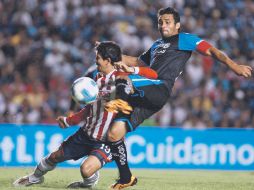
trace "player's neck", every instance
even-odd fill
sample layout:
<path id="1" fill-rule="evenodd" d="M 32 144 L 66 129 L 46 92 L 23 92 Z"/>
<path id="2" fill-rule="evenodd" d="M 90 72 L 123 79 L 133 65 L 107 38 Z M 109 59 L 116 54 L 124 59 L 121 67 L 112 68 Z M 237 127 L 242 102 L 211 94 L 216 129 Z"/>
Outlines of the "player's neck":
<path id="1" fill-rule="evenodd" d="M 162 36 L 162 39 L 165 40 L 169 40 L 174 38 L 180 34 L 178 33 L 172 35 L 171 36 L 165 37 Z"/>
<path id="2" fill-rule="evenodd" d="M 107 75 L 113 72 L 114 71 L 115 71 L 114 67 L 113 67 L 109 69 L 108 69 L 103 73 L 106 75 Z"/>

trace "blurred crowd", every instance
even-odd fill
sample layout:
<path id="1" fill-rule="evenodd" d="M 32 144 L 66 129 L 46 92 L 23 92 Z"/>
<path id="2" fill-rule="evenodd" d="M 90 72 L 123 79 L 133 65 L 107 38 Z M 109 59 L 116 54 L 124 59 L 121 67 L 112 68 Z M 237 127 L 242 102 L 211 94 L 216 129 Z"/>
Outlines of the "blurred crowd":
<path id="1" fill-rule="evenodd" d="M 134 0 L 0 0 L 0 123 L 55 123 L 55 117 L 68 112 L 70 104 L 70 86 L 74 79 L 84 74 L 89 67 L 93 65 L 95 57 L 93 48 L 96 41 L 113 40 L 120 44 L 125 54 L 137 56 L 149 47 L 159 36 L 157 29 L 157 10 L 162 7 L 175 7 L 181 15 L 181 31 L 197 34 L 222 50 L 238 63 L 254 66 L 254 2 L 250 0 L 159 0 L 155 1 L 147 0 L 138 1 Z M 171 98 L 161 111 L 150 119 L 155 124 L 163 127 L 178 126 L 189 128 L 225 127 L 254 127 L 254 79 L 245 79 L 237 76 L 224 66 L 211 58 L 194 53 L 187 65 L 183 75 L 177 79 Z"/>

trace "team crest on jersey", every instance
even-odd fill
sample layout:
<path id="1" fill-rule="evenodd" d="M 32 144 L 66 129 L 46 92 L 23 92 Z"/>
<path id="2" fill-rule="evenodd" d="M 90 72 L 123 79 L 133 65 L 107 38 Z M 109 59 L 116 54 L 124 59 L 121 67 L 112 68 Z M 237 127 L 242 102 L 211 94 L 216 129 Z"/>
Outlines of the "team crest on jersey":
<path id="1" fill-rule="evenodd" d="M 165 44 L 163 47 L 164 49 L 169 48 L 171 44 L 169 43 Z"/>
<path id="2" fill-rule="evenodd" d="M 172 44 L 168 43 L 163 44 L 165 43 L 161 44 L 158 45 L 156 50 L 158 51 L 156 53 L 162 54 L 166 52 L 166 49 L 170 47 L 170 45 Z"/>
<path id="3" fill-rule="evenodd" d="M 164 44 L 160 44 L 159 43 L 158 48 L 162 48 L 165 49 L 169 48 L 171 44 L 169 43 L 164 43 L 166 44 L 162 43 Z"/>

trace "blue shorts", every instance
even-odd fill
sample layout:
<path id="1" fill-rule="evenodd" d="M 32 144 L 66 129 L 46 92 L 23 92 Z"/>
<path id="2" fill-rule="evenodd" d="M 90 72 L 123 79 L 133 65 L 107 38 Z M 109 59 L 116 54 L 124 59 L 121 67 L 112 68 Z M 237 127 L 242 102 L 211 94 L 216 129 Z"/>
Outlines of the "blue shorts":
<path id="1" fill-rule="evenodd" d="M 109 146 L 108 146 L 102 142 L 91 139 L 81 127 L 77 132 L 70 136 L 62 143 L 61 147 L 63 151 L 63 154 L 64 160 L 77 160 L 85 156 L 87 156 L 91 155 L 95 156 L 100 160 L 102 168 L 106 163 L 107 163 L 112 161 L 112 157 L 111 152 Z"/>

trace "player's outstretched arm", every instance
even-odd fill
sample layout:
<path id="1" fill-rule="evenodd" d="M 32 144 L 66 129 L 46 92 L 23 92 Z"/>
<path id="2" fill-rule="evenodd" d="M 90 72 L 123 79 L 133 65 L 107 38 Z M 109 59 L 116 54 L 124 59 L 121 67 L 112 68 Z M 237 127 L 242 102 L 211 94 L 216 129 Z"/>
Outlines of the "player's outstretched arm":
<path id="1" fill-rule="evenodd" d="M 86 118 L 88 114 L 89 110 L 89 108 L 87 107 L 84 108 L 79 111 L 80 112 L 75 113 L 72 115 L 67 117 L 63 116 L 59 116 L 56 120 L 58 123 L 61 129 L 62 128 L 64 129 L 67 128 L 72 125 L 76 125 L 78 124 Z"/>
<path id="2" fill-rule="evenodd" d="M 232 71 L 236 73 L 237 75 L 242 76 L 248 78 L 246 77 L 251 77 L 252 73 L 252 68 L 250 66 L 244 65 L 240 65 L 236 63 L 231 59 L 224 53 L 218 49 L 212 46 L 206 52 L 207 55 L 211 56 L 216 59 L 218 60 L 229 67 Z"/>
<path id="3" fill-rule="evenodd" d="M 132 67 L 137 66 L 146 66 L 145 64 L 140 61 L 139 61 L 138 57 L 129 56 L 125 55 L 122 55 L 122 62 L 123 62 L 127 65 Z"/>
<path id="4" fill-rule="evenodd" d="M 121 62 L 116 62 L 118 63 L 114 63 L 114 66 L 118 71 L 132 74 L 138 74 L 138 75 L 152 79 L 157 79 L 158 77 L 158 76 L 157 72 L 149 67 L 137 67 L 127 66 L 125 63 Z"/>

